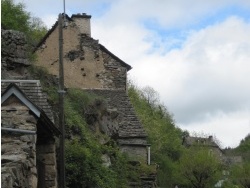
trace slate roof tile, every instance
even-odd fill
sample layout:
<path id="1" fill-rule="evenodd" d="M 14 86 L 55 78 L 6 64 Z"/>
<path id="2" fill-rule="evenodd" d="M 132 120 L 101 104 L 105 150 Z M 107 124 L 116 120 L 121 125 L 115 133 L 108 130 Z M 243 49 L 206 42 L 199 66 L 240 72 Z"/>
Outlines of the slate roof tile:
<path id="1" fill-rule="evenodd" d="M 124 90 L 120 90 L 102 89 L 86 89 L 84 90 L 90 93 L 94 93 L 94 94 L 105 98 L 108 106 L 108 108 L 116 108 L 119 114 L 121 122 L 120 120 L 118 134 L 120 138 L 131 138 L 135 137 L 139 138 L 143 138 L 147 137 L 147 135 L 142 125 L 139 120 L 131 103 L 128 96 Z"/>

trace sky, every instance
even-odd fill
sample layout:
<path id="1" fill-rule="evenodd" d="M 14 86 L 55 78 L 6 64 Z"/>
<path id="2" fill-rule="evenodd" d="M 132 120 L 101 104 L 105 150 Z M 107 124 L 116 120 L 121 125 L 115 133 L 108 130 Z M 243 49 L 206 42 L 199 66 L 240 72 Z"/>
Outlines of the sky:
<path id="1" fill-rule="evenodd" d="M 221 147 L 236 147 L 245 136 L 250 133 L 250 0 L 142 0 L 65 0 L 65 5 L 66 14 L 86 13 L 91 16 L 91 35 L 114 54 L 134 68 L 129 73 L 129 78 L 140 88 L 149 86 L 159 93 L 161 101 L 173 115 L 177 126 L 192 133 L 196 133 L 215 136 L 221 143 Z M 36 0 L 13 0 L 17 2 L 23 2 L 26 6 L 26 10 L 31 12 L 33 16 L 38 17 L 50 28 L 56 22 L 59 13 L 63 13 L 63 0 Z"/>

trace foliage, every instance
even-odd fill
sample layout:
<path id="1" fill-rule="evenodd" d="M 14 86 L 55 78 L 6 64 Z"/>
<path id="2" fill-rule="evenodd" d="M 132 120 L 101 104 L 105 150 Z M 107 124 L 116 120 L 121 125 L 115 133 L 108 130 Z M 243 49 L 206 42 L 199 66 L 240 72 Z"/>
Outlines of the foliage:
<path id="1" fill-rule="evenodd" d="M 231 177 L 230 177 L 233 181 L 234 182 L 238 185 L 243 188 L 249 188 L 250 186 L 250 162 L 246 162 L 240 165 L 236 165 L 232 167 L 231 172 Z"/>
<path id="2" fill-rule="evenodd" d="M 86 122 L 84 118 L 84 113 L 87 107 L 100 98 L 96 96 L 90 95 L 79 89 L 69 89 L 66 96 L 65 103 L 65 122 L 67 127 L 68 133 L 67 133 L 69 140 L 66 145 L 66 169 L 67 185 L 70 187 L 101 187 L 105 188 L 118 187 L 125 187 L 127 181 L 126 179 L 127 173 L 126 164 L 126 160 L 124 156 L 120 153 L 117 146 L 113 143 L 110 145 L 103 145 L 99 143 L 97 138 L 95 134 L 89 130 Z M 101 158 L 103 154 L 107 154 L 110 158 L 112 165 L 109 167 L 105 167 Z"/>
<path id="3" fill-rule="evenodd" d="M 248 134 L 241 142 L 239 146 L 238 147 L 234 149 L 234 152 L 235 154 L 243 156 L 243 159 L 248 162 L 250 162 L 250 134 Z"/>
<path id="4" fill-rule="evenodd" d="M 159 186 L 172 186 L 174 181 L 175 168 L 176 164 L 175 163 L 179 158 L 181 154 L 182 150 L 182 131 L 177 127 L 176 127 L 172 116 L 167 110 L 165 106 L 160 104 L 157 92 L 151 88 L 147 87 L 143 90 L 138 88 L 133 84 L 129 82 L 129 87 L 128 92 L 131 102 L 137 114 L 145 129 L 148 134 L 148 141 L 151 145 L 151 154 L 153 163 L 157 163 L 159 167 L 157 171 L 157 178 Z"/>
<path id="5" fill-rule="evenodd" d="M 179 164 L 179 173 L 181 177 L 182 177 L 184 181 L 182 183 L 192 187 L 199 188 L 204 188 L 208 187 L 209 188 L 214 186 L 218 180 L 220 176 L 221 172 L 221 166 L 219 162 L 215 156 L 209 154 L 209 150 L 202 148 L 197 148 L 197 146 L 194 150 L 194 148 L 187 149 L 183 154 L 180 159 Z"/>
<path id="6" fill-rule="evenodd" d="M 113 163 L 112 167 L 106 167 L 102 164 L 103 162 L 101 159 L 102 153 L 102 149 L 100 145 L 96 142 L 85 140 L 83 143 L 82 141 L 75 139 L 66 142 L 66 181 L 68 187 L 101 187 L 105 188 L 116 187 L 119 185 L 119 187 L 125 187 L 126 183 L 126 177 L 123 176 L 126 175 L 126 171 L 120 176 L 121 171 L 125 169 L 124 168 L 121 161 L 125 160 L 121 156 L 117 156 L 118 150 L 113 153 L 116 163 Z"/>
<path id="7" fill-rule="evenodd" d="M 1 0 L 1 24 L 3 28 L 11 30 L 16 30 L 25 33 L 27 37 L 29 44 L 33 46 L 37 44 L 46 33 L 47 29 L 43 22 L 42 22 L 40 18 L 34 17 L 32 17 L 30 13 L 25 10 L 25 5 L 22 3 L 15 4 L 12 0 Z"/>

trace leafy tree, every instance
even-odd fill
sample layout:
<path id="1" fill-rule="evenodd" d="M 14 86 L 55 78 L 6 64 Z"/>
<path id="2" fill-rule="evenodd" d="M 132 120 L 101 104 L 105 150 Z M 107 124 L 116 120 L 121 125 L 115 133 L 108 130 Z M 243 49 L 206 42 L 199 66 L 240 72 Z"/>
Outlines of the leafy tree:
<path id="1" fill-rule="evenodd" d="M 6 29 L 11 29 L 20 31 L 25 32 L 25 33 L 29 31 L 29 24 L 28 20 L 30 19 L 30 13 L 29 13 L 24 10 L 25 8 L 24 4 L 20 3 L 16 5 L 14 4 L 13 0 L 1 0 L 1 25 Z"/>
<path id="2" fill-rule="evenodd" d="M 29 44 L 34 45 L 36 45 L 39 41 L 45 34 L 47 32 L 47 28 L 41 20 L 41 19 L 36 17 L 32 17 L 30 13 L 25 10 L 25 5 L 22 3 L 15 4 L 12 0 L 1 0 L 1 26 L 5 29 L 12 30 L 16 30 L 25 33 L 28 39 Z"/>
<path id="3" fill-rule="evenodd" d="M 246 162 L 240 165 L 237 165 L 233 167 L 232 166 L 231 178 L 233 181 L 237 183 L 237 185 L 240 185 L 240 187 L 245 188 L 249 188 L 250 186 L 250 162 Z"/>
<path id="4" fill-rule="evenodd" d="M 201 188 L 209 188 L 214 186 L 219 179 L 220 176 L 221 166 L 217 158 L 212 155 L 209 154 L 209 150 L 208 150 L 201 148 L 188 148 L 183 154 L 180 159 L 179 164 L 179 174 L 183 181 L 182 183 L 185 185 L 188 185 L 188 187 Z"/>

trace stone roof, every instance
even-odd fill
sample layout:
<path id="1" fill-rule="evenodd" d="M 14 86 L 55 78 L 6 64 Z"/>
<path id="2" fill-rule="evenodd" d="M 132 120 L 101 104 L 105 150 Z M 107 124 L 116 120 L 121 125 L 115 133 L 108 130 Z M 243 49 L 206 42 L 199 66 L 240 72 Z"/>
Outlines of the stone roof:
<path id="1" fill-rule="evenodd" d="M 143 138 L 147 137 L 147 135 L 142 125 L 137 117 L 132 105 L 129 100 L 128 96 L 124 90 L 120 90 L 100 89 L 83 89 L 86 91 L 105 98 L 107 105 L 108 109 L 117 109 L 117 113 L 118 111 L 120 118 L 119 116 L 120 123 L 119 121 L 118 137 L 121 138 Z"/>
<path id="2" fill-rule="evenodd" d="M 48 117 L 52 122 L 54 122 L 53 115 L 50 105 L 48 104 L 47 97 L 42 91 L 42 88 L 39 80 L 1 80 L 1 92 L 4 93 L 7 88 L 10 84 L 14 84 L 19 87 L 19 88 L 26 96 L 29 100 L 43 110 Z"/>

